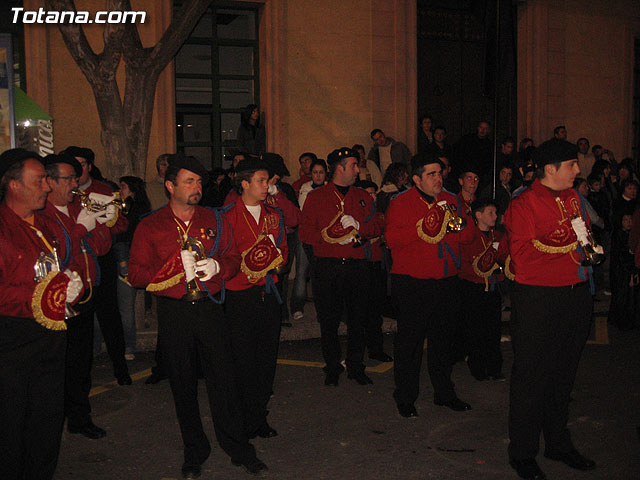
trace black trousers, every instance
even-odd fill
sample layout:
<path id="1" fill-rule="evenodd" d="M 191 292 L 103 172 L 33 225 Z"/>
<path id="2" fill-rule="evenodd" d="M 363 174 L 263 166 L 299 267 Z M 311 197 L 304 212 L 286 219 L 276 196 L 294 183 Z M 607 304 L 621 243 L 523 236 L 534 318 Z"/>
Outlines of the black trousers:
<path id="1" fill-rule="evenodd" d="M 197 360 L 202 364 L 216 438 L 221 447 L 233 460 L 242 461 L 255 457 L 255 450 L 246 437 L 244 422 L 232 368 L 229 334 L 221 307 L 206 299 L 194 304 L 185 301 L 158 296 L 158 325 L 164 365 L 168 374 L 184 445 L 184 459 L 186 463 L 201 464 L 208 458 L 211 449 L 201 421 L 198 398 Z"/>
<path id="2" fill-rule="evenodd" d="M 368 305 L 368 312 L 365 324 L 365 343 L 369 354 L 375 353 L 379 353 L 383 351 L 382 316 L 385 306 L 387 294 L 387 275 L 382 265 L 382 262 L 367 262 L 370 270 L 370 281 Z"/>
<path id="3" fill-rule="evenodd" d="M 67 333 L 50 331 L 38 325 L 34 319 L 0 316 L 0 479 L 47 480 L 52 478 L 57 464 L 64 418 L 64 363 Z"/>
<path id="4" fill-rule="evenodd" d="M 441 279 L 417 279 L 410 276 L 393 274 L 391 278 L 392 292 L 398 308 L 397 331 L 394 347 L 394 358 L 395 364 L 394 375 L 396 387 L 394 393 L 394 398 L 398 404 L 412 404 L 417 400 L 419 393 L 419 380 L 423 354 L 425 335 L 428 340 L 427 358 L 429 374 L 434 391 L 434 399 L 443 402 L 451 401 L 456 395 L 451 379 L 452 365 L 451 352 L 459 315 L 459 289 L 457 276 Z"/>
<path id="5" fill-rule="evenodd" d="M 89 399 L 89 395 L 92 383 L 91 378 L 91 372 L 93 356 L 94 313 L 93 302 L 91 301 L 87 304 L 73 307 L 81 314 L 67 321 L 67 342 L 65 366 L 64 409 L 68 425 L 78 427 L 85 425 L 91 421 L 91 409 Z"/>
<path id="6" fill-rule="evenodd" d="M 108 353 L 113 365 L 115 378 L 120 378 L 129 374 L 125 358 L 125 343 L 121 317 L 118 306 L 117 295 L 118 267 L 113 248 L 105 255 L 97 259 L 101 270 L 99 286 L 93 288 L 93 297 L 96 311 L 96 315 L 107 349 Z"/>
<path id="7" fill-rule="evenodd" d="M 468 365 L 473 377 L 480 378 L 501 373 L 502 365 L 502 355 L 500 347 L 501 333 L 501 296 L 497 287 L 492 291 L 485 291 L 485 285 L 464 280 L 460 280 L 461 290 L 465 303 L 464 315 L 464 333 L 468 356 Z"/>
<path id="8" fill-rule="evenodd" d="M 256 286 L 245 290 L 226 292 L 226 315 L 229 327 L 234 370 L 243 408 L 247 435 L 253 434 L 266 420 L 268 403 L 273 390 L 277 359 L 281 326 L 280 307 L 274 294 L 265 294 L 263 286 Z"/>
<path id="9" fill-rule="evenodd" d="M 573 287 L 555 287 L 533 286 L 514 283 L 512 291 L 512 307 L 516 315 L 512 322 L 511 330 L 514 361 L 511 378 L 509 421 L 509 432 L 510 438 L 509 457 L 518 460 L 533 458 L 538 454 L 540 431 L 544 434 L 546 448 L 563 452 L 570 451 L 573 447 L 567 426 L 569 402 L 581 354 L 589 333 L 593 303 L 587 282 Z"/>
<path id="10" fill-rule="evenodd" d="M 314 300 L 321 329 L 321 340 L 323 356 L 326 364 L 325 370 L 329 372 L 340 369 L 341 351 L 338 336 L 338 329 L 343 313 L 346 308 L 347 342 L 346 364 L 349 371 L 356 373 L 365 369 L 363 362 L 365 343 L 365 324 L 367 320 L 370 278 L 370 267 L 366 260 L 348 260 L 343 263 L 340 259 L 317 257 L 314 266 Z"/>

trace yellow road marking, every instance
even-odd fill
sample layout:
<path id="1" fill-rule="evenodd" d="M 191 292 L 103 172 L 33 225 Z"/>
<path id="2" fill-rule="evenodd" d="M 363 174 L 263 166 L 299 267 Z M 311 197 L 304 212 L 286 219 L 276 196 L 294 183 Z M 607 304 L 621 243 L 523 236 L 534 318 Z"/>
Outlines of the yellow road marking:
<path id="1" fill-rule="evenodd" d="M 604 345 L 609 344 L 607 321 L 607 317 L 595 317 L 595 336 L 594 340 L 588 340 L 587 344 L 597 344 Z M 284 365 L 297 366 L 315 368 L 323 368 L 326 364 L 323 362 L 305 361 L 289 359 L 278 359 L 277 364 Z M 394 367 L 394 362 L 382 362 L 375 366 L 370 366 L 366 367 L 366 371 L 381 374 L 386 372 Z M 119 384 L 114 380 L 103 385 L 92 388 L 89 395 L 90 397 L 98 395 L 114 388 Z M 150 368 L 131 375 L 132 380 L 135 381 L 148 377 L 152 373 Z M 427 341 L 425 338 L 424 346 L 425 350 L 427 346 Z"/>
<path id="2" fill-rule="evenodd" d="M 589 344 L 609 344 L 608 329 L 607 322 L 607 318 L 601 316 L 599 317 L 595 317 L 595 339 L 586 341 Z"/>

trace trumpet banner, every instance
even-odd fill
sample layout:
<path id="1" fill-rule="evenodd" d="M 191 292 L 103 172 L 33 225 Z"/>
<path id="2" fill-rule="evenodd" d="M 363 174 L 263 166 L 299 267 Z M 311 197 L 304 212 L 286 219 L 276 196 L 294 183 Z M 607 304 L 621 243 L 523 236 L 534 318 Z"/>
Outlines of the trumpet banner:
<path id="1" fill-rule="evenodd" d="M 451 212 L 435 204 L 429 208 L 429 209 L 425 216 L 416 223 L 417 233 L 422 240 L 428 243 L 436 243 L 440 242 L 446 233 L 448 222 L 452 216 Z"/>
<path id="2" fill-rule="evenodd" d="M 66 330 L 65 315 L 66 289 L 70 279 L 63 273 L 51 271 L 37 285 L 32 296 L 31 305 L 35 320 L 44 327 L 50 330 Z"/>
<path id="3" fill-rule="evenodd" d="M 345 229 L 342 225 L 340 221 L 344 214 L 342 212 L 338 212 L 336 216 L 332 220 L 329 225 L 321 230 L 322 237 L 327 243 L 338 244 L 347 240 L 356 238 L 358 234 L 357 230 L 352 226 Z"/>
<path id="4" fill-rule="evenodd" d="M 282 255 L 268 236 L 262 233 L 251 247 L 242 252 L 241 257 L 241 269 L 251 283 L 255 283 L 266 276 L 269 271 L 278 267 L 284 263 L 284 259 Z"/>
<path id="5" fill-rule="evenodd" d="M 154 277 L 151 282 L 147 285 L 146 290 L 150 292 L 155 292 L 165 290 L 179 284 L 184 276 L 184 269 L 179 251 L 178 251 L 176 255 L 171 258 L 160 270 Z"/>

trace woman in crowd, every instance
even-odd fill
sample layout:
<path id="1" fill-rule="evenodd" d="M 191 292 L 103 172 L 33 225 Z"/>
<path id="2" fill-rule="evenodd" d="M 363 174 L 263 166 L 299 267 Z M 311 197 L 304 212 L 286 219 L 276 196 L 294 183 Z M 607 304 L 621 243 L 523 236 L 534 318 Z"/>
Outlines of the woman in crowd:
<path id="1" fill-rule="evenodd" d="M 237 147 L 240 151 L 255 155 L 259 155 L 266 151 L 266 134 L 264 126 L 260 123 L 260 113 L 257 105 L 253 104 L 249 104 L 241 113 L 241 124 L 238 129 L 237 138 Z"/>
<path id="2" fill-rule="evenodd" d="M 129 255 L 130 247 L 134 232 L 142 216 L 151 211 L 150 202 L 145 191 L 144 182 L 141 178 L 133 176 L 122 176 L 120 180 L 120 196 L 126 207 L 122 210 L 129 223 L 128 230 L 115 236 L 114 247 L 119 267 L 119 280 L 117 286 L 118 305 L 122 319 L 125 341 L 125 360 L 134 360 L 136 350 L 136 330 L 135 311 L 136 289 L 127 281 Z"/>
<path id="3" fill-rule="evenodd" d="M 419 120 L 418 143 L 418 153 L 428 153 L 430 145 L 434 142 L 433 135 L 433 118 L 429 115 L 422 115 Z"/>

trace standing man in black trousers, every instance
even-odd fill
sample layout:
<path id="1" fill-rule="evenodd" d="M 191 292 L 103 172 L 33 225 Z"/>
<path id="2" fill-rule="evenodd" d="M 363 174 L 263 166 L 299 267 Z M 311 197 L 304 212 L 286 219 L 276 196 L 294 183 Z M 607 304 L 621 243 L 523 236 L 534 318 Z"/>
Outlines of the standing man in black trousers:
<path id="1" fill-rule="evenodd" d="M 512 201 L 505 215 L 505 225 L 510 238 L 510 250 L 516 275 L 511 295 L 514 318 L 511 331 L 514 360 L 511 378 L 509 425 L 510 444 L 508 449 L 510 464 L 522 479 L 542 479 L 547 478 L 535 460 L 539 447 L 540 432 L 545 435 L 545 457 L 562 462 L 577 470 L 593 470 L 596 463 L 581 455 L 574 447 L 567 427 L 570 397 L 581 354 L 589 333 L 593 303 L 590 288 L 592 268 L 585 265 L 584 245 L 590 244 L 583 201 L 571 187 L 579 171 L 576 146 L 564 140 L 552 139 L 539 146 L 537 152 L 537 178 L 531 186 Z M 591 245 L 600 253 L 602 247 Z"/>
<path id="2" fill-rule="evenodd" d="M 158 337 L 173 396 L 184 445 L 184 461 L 182 472 L 183 478 L 198 478 L 201 473 L 201 466 L 210 455 L 211 447 L 202 425 L 198 402 L 198 360 L 204 375 L 216 437 L 221 447 L 230 456 L 233 465 L 242 466 L 255 475 L 268 467 L 256 457 L 255 449 L 249 442 L 245 431 L 243 414 L 233 372 L 230 339 L 227 323 L 220 303 L 224 296 L 224 282 L 235 276 L 240 266 L 240 256 L 232 239 L 232 230 L 220 211 L 214 211 L 198 205 L 202 195 L 203 179 L 207 179 L 207 170 L 194 158 L 179 154 L 170 156 L 164 183 L 170 194 L 169 204 L 143 219 L 137 227 L 132 243 L 129 270 L 129 279 L 133 286 L 145 288 L 158 296 Z"/>
<path id="3" fill-rule="evenodd" d="M 349 377 L 362 385 L 374 383 L 366 374 L 363 361 L 365 345 L 365 327 L 368 311 L 368 289 L 370 282 L 370 268 L 366 259 L 363 246 L 367 239 L 378 237 L 382 230 L 382 220 L 376 215 L 374 201 L 368 193 L 354 185 L 359 173 L 359 153 L 349 148 L 343 147 L 330 153 L 327 158 L 332 177 L 329 183 L 310 192 L 304 204 L 299 231 L 300 240 L 313 248 L 315 276 L 314 299 L 321 328 L 322 351 L 325 362 L 325 385 L 337 386 L 342 371 L 340 346 L 338 336 L 338 329 L 345 307 L 347 311 L 347 326 L 348 332 L 346 362 Z"/>

